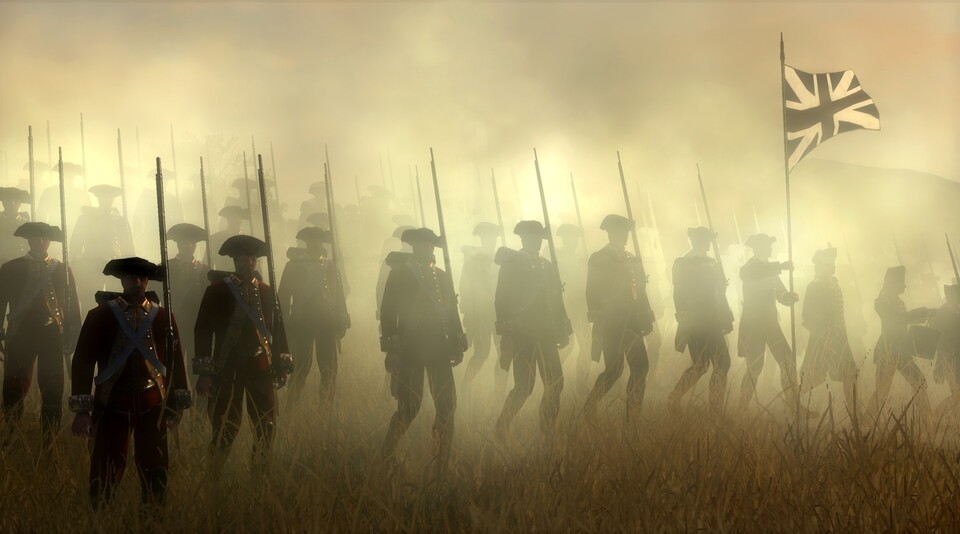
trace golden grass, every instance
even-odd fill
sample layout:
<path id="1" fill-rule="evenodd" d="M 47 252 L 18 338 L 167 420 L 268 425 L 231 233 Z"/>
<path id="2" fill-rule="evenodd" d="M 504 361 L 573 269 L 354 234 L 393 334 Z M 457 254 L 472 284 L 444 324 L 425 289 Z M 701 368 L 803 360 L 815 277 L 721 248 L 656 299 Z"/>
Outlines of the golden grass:
<path id="1" fill-rule="evenodd" d="M 208 431 L 196 410 L 181 428 L 179 446 L 171 439 L 173 462 L 168 505 L 154 517 L 139 514 L 139 488 L 134 471 L 129 471 L 116 502 L 109 512 L 92 512 L 86 494 L 87 458 L 85 444 L 69 435 L 67 418 L 55 449 L 47 455 L 38 451 L 39 427 L 32 416 L 15 429 L 20 441 L 0 451 L 0 532 L 226 531 L 231 532 L 304 531 L 474 531 L 485 532 L 788 531 L 793 532 L 960 531 L 960 450 L 947 427 L 921 429 L 909 410 L 854 425 L 838 407 L 808 424 L 794 424 L 783 414 L 764 411 L 714 422 L 698 398 L 675 415 L 659 404 L 662 391 L 652 386 L 641 422 L 632 427 L 624 426 L 622 397 L 613 396 L 595 427 L 577 418 L 579 402 L 570 375 L 556 440 L 541 440 L 536 419 L 539 390 L 525 406 L 506 449 L 494 444 L 492 426 L 503 397 L 481 385 L 472 399 L 461 398 L 449 475 L 438 479 L 431 468 L 433 411 L 429 400 L 400 448 L 400 464 L 394 477 L 379 458 L 379 448 L 393 405 L 383 389 L 380 355 L 369 344 L 353 348 L 362 358 L 345 355 L 334 415 L 322 417 L 317 407 L 315 375 L 311 377 L 301 406 L 281 413 L 273 470 L 267 480 L 254 483 L 249 473 L 250 427 L 245 425 L 220 481 L 205 480 Z M 735 390 L 737 374 L 731 374 L 731 390 Z"/>

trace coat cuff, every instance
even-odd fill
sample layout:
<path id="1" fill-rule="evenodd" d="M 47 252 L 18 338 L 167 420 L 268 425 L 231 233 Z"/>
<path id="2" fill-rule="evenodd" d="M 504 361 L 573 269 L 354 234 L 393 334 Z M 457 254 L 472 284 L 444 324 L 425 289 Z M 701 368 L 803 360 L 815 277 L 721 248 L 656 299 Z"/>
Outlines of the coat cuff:
<path id="1" fill-rule="evenodd" d="M 207 375 L 216 375 L 219 371 L 216 363 L 213 358 L 208 357 L 206 358 L 194 358 L 192 361 L 193 373 L 200 376 Z"/>
<path id="2" fill-rule="evenodd" d="M 92 412 L 94 408 L 94 399 L 93 395 L 86 394 L 84 395 L 74 395 L 69 397 L 68 402 L 68 406 L 70 411 L 75 414 L 88 413 Z"/>
<path id="3" fill-rule="evenodd" d="M 400 346 L 400 336 L 396 335 L 389 336 L 381 336 L 380 343 L 381 351 L 385 353 L 392 353 L 399 352 Z"/>

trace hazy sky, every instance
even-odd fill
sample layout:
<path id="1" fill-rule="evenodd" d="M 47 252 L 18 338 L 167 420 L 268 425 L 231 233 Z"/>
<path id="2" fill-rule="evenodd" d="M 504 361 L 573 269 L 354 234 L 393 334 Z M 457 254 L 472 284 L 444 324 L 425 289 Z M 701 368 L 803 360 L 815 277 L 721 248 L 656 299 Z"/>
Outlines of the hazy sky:
<path id="1" fill-rule="evenodd" d="M 785 33 L 787 63 L 810 72 L 853 68 L 880 109 L 883 131 L 846 133 L 814 151 L 816 157 L 884 167 L 916 169 L 960 180 L 960 7 L 955 3 L 682 3 L 576 3 L 470 4 L 226 3 L 75 3 L 0 3 L 0 150 L 7 150 L 13 175 L 26 160 L 26 128 L 34 124 L 39 159 L 46 159 L 45 121 L 50 120 L 54 145 L 62 144 L 68 159 L 79 160 L 79 113 L 85 115 L 89 169 L 106 181 L 116 181 L 116 128 L 123 128 L 129 166 L 134 163 L 133 130 L 139 126 L 144 164 L 154 155 L 169 157 L 169 124 L 177 129 L 179 167 L 194 165 L 207 135 L 239 135 L 237 150 L 249 149 L 249 135 L 256 135 L 260 151 L 274 141 L 285 198 L 294 199 L 318 176 L 312 161 L 329 142 L 339 174 L 360 177 L 361 185 L 380 182 L 378 155 L 390 153 L 396 175 L 404 180 L 410 163 L 426 168 L 428 146 L 434 146 L 444 179 L 472 186 L 477 169 L 531 175 L 532 147 L 538 147 L 549 188 L 566 195 L 568 171 L 598 186 L 583 186 L 587 202 L 599 202 L 615 192 L 615 150 L 621 149 L 629 174 L 670 191 L 691 192 L 694 164 L 699 162 L 714 184 L 777 190 L 783 180 L 778 33 Z"/>

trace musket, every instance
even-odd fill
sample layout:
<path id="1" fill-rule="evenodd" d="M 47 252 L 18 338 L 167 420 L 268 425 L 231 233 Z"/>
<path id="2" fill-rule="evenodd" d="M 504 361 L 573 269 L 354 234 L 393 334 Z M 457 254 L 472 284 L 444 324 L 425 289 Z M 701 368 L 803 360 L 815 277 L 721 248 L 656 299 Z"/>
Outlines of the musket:
<path id="1" fill-rule="evenodd" d="M 273 323 L 274 329 L 278 331 L 282 328 L 283 322 L 282 308 L 276 291 L 277 285 L 276 273 L 274 257 L 274 251 L 270 227 L 269 210 L 266 198 L 265 179 L 264 177 L 262 155 L 256 155 L 257 170 L 261 205 L 261 213 L 263 221 L 264 242 L 266 243 L 268 250 L 267 260 L 268 266 L 268 276 L 269 282 L 274 294 L 274 319 Z"/>
<path id="2" fill-rule="evenodd" d="M 46 122 L 47 154 L 48 152 L 47 160 L 48 162 L 52 160 L 51 142 L 51 137 L 50 122 L 48 119 Z"/>
<path id="3" fill-rule="evenodd" d="M 281 205 L 280 201 L 278 185 L 278 177 L 277 175 L 275 161 L 273 145 L 272 140 L 270 143 L 270 148 L 271 164 L 273 176 L 273 190 L 276 202 L 276 205 L 279 209 Z"/>
<path id="4" fill-rule="evenodd" d="M 82 163 L 83 176 L 82 179 L 83 189 L 87 191 L 86 172 L 87 172 L 86 165 L 85 140 L 83 115 L 81 112 L 80 117 L 80 127 L 81 141 Z"/>
<path id="5" fill-rule="evenodd" d="M 753 215 L 755 226 L 755 233 L 760 233 L 761 229 L 757 211 L 755 206 L 753 206 Z"/>
<path id="6" fill-rule="evenodd" d="M 581 238 L 581 243 L 583 248 L 584 254 L 589 254 L 589 249 L 588 249 L 585 235 L 586 233 L 582 220 L 580 208 L 573 174 L 571 171 L 570 176 L 571 186 L 575 210 L 577 220 L 577 224 L 580 230 Z"/>
<path id="7" fill-rule="evenodd" d="M 466 340 L 460 318 L 456 292 L 452 282 L 454 278 L 449 250 L 448 236 L 446 232 L 442 207 L 441 197 L 433 150 L 431 146 L 430 151 L 430 163 L 435 195 L 438 222 L 441 238 L 441 246 L 445 270 L 447 275 L 445 281 L 448 285 L 447 290 L 453 299 L 453 308 L 458 311 L 455 315 L 454 323 L 446 328 L 444 334 L 451 345 L 457 347 L 461 352 L 466 350 Z M 456 339 L 451 339 L 451 327 Z"/>
<path id="8" fill-rule="evenodd" d="M 348 284 L 345 271 L 343 268 L 341 250 L 335 250 L 341 241 L 339 233 L 339 228 L 335 223 L 336 216 L 335 211 L 335 203 L 333 199 L 332 174 L 328 148 L 325 144 L 325 184 L 328 208 L 329 228 L 333 237 L 333 242 L 331 248 L 331 253 L 337 268 L 337 279 L 339 291 L 343 294 L 343 288 L 344 284 Z M 336 264 L 339 260 L 340 264 Z"/>
<path id="9" fill-rule="evenodd" d="M 494 171 L 491 167 L 491 179 L 492 189 L 494 197 L 497 217 L 498 224 L 500 228 L 501 238 L 501 246 L 506 246 L 506 233 L 503 220 L 497 183 Z"/>
<path id="10" fill-rule="evenodd" d="M 248 213 L 250 223 L 249 223 L 251 235 L 254 235 L 254 229 L 252 209 L 252 205 L 249 188 L 249 178 L 246 154 L 244 150 L 243 155 L 244 181 L 243 189 L 244 189 L 246 200 L 246 206 Z"/>
<path id="11" fill-rule="evenodd" d="M 258 153 L 257 152 L 255 148 L 255 144 L 254 137 L 255 136 L 251 135 L 251 153 L 252 157 L 256 157 Z M 254 165 L 256 165 L 256 161 L 254 161 Z"/>
<path id="12" fill-rule="evenodd" d="M 408 177 L 409 195 L 411 206 L 412 211 L 413 209 L 414 216 L 418 216 L 417 210 L 415 190 L 413 180 L 413 170 L 412 166 L 408 166 Z M 424 226 L 422 218 L 419 223 L 420 228 Z"/>
<path id="13" fill-rule="evenodd" d="M 163 290 L 162 294 L 163 306 L 166 312 L 166 327 L 164 333 L 165 353 L 170 361 L 171 368 L 168 376 L 174 376 L 173 367 L 176 363 L 176 358 L 172 357 L 177 352 L 177 340 L 175 335 L 173 323 L 172 298 L 167 240 L 167 233 L 163 177 L 160 157 L 156 157 L 156 185 L 160 246 L 160 266 L 162 273 L 162 282 Z M 163 405 L 165 409 L 169 404 L 169 394 L 173 385 L 171 379 L 171 383 L 165 385 L 166 390 L 163 396 L 164 400 Z M 163 409 L 158 420 L 158 427 L 164 423 Z"/>
<path id="14" fill-rule="evenodd" d="M 63 166 L 62 147 L 58 147 L 59 198 L 60 204 L 60 218 L 61 230 L 63 235 L 62 246 L 62 261 L 67 275 L 65 279 L 64 301 L 61 307 L 62 332 L 66 335 L 68 331 L 68 318 L 70 315 L 68 312 L 71 308 L 70 298 L 71 296 L 69 262 L 69 254 L 67 232 L 66 191 L 66 187 Z"/>
<path id="15" fill-rule="evenodd" d="M 628 219 L 634 222 L 634 219 L 622 164 L 620 153 L 617 150 L 617 162 L 619 175 Z M 631 233 L 633 247 L 641 272 L 645 274 L 639 241 L 635 227 L 635 221 L 631 228 L 630 235 Z"/>
<path id="16" fill-rule="evenodd" d="M 34 151 L 32 130 L 32 126 L 28 126 L 28 154 L 30 201 L 30 221 L 36 221 L 36 204 L 35 179 L 34 156 Z"/>
<path id="17" fill-rule="evenodd" d="M 174 133 L 173 126 L 171 123 L 170 130 L 171 152 L 173 165 L 174 177 L 174 190 L 176 197 L 179 203 L 181 197 L 179 183 L 179 174 L 177 164 L 174 139 Z"/>
<path id="18" fill-rule="evenodd" d="M 415 173 L 418 202 L 421 224 L 423 226 L 425 226 L 425 217 L 422 196 L 421 185 L 420 183 L 418 166 L 415 166 Z"/>
<path id="19" fill-rule="evenodd" d="M 534 149 L 534 162 L 540 197 L 546 235 L 551 261 L 555 267 L 558 265 L 554 240 L 548 212 L 543 183 L 540 171 L 538 158 L 536 149 Z M 560 286 L 562 291 L 563 285 L 561 280 Z"/>
<path id="20" fill-rule="evenodd" d="M 361 195 L 359 185 L 358 176 L 355 175 L 355 189 L 357 200 L 357 202 L 358 210 L 361 205 Z"/>
<path id="21" fill-rule="evenodd" d="M 205 243 L 207 267 L 212 269 L 212 255 L 210 239 L 210 231 L 209 214 L 207 196 L 207 192 L 205 184 L 205 169 L 202 155 L 200 158 L 200 188 L 204 225 L 207 239 L 206 239 Z"/>
<path id="22" fill-rule="evenodd" d="M 958 269 L 958 264 L 948 235 L 945 234 L 947 246 L 951 262 L 955 277 L 955 283 L 960 283 L 960 269 Z"/>
<path id="23" fill-rule="evenodd" d="M 721 275 L 725 281 L 727 280 L 725 275 L 719 250 L 718 240 L 717 239 L 709 209 L 707 197 L 700 171 L 699 164 L 697 164 L 698 181 L 701 193 L 702 200 L 704 208 L 704 213 L 707 220 L 707 226 L 714 235 L 712 239 L 712 247 Z"/>
<path id="24" fill-rule="evenodd" d="M 118 151 L 119 171 L 121 192 L 122 214 L 125 220 L 129 221 L 127 199 L 125 183 L 125 177 L 121 132 L 119 128 L 117 130 L 117 143 Z"/>

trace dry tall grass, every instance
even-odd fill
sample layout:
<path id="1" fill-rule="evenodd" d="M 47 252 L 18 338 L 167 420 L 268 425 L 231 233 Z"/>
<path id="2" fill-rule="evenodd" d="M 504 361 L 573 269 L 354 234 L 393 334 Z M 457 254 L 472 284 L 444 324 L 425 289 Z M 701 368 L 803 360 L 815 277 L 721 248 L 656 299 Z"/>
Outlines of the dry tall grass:
<path id="1" fill-rule="evenodd" d="M 346 346 L 353 355 L 346 355 L 334 414 L 319 414 L 313 376 L 301 406 L 281 414 L 275 460 L 267 481 L 254 484 L 249 473 L 250 427 L 246 425 L 220 481 L 205 480 L 208 432 L 195 412 L 179 430 L 179 445 L 170 439 L 174 462 L 168 505 L 154 517 L 141 515 L 135 472 L 129 472 L 111 512 L 93 513 L 86 498 L 87 449 L 65 427 L 52 453 L 38 452 L 39 426 L 31 419 L 15 430 L 19 442 L 0 451 L 0 532 L 231 531 L 442 531 L 601 532 L 669 530 L 746 531 L 960 531 L 960 450 L 948 427 L 921 428 L 908 409 L 854 425 L 839 406 L 807 424 L 795 424 L 775 409 L 713 421 L 698 398 L 678 413 L 670 413 L 658 402 L 677 375 L 654 376 L 641 420 L 629 428 L 623 423 L 623 399 L 613 396 L 595 426 L 576 417 L 580 401 L 569 378 L 558 434 L 552 443 L 540 439 L 536 417 L 537 390 L 518 421 L 510 442 L 504 449 L 492 441 L 492 425 L 503 398 L 491 388 L 478 387 L 473 398 L 460 400 L 454 451 L 448 476 L 437 479 L 430 467 L 432 411 L 429 400 L 400 448 L 400 464 L 394 477 L 379 458 L 379 446 L 393 406 L 383 387 L 380 357 L 371 344 Z"/>

